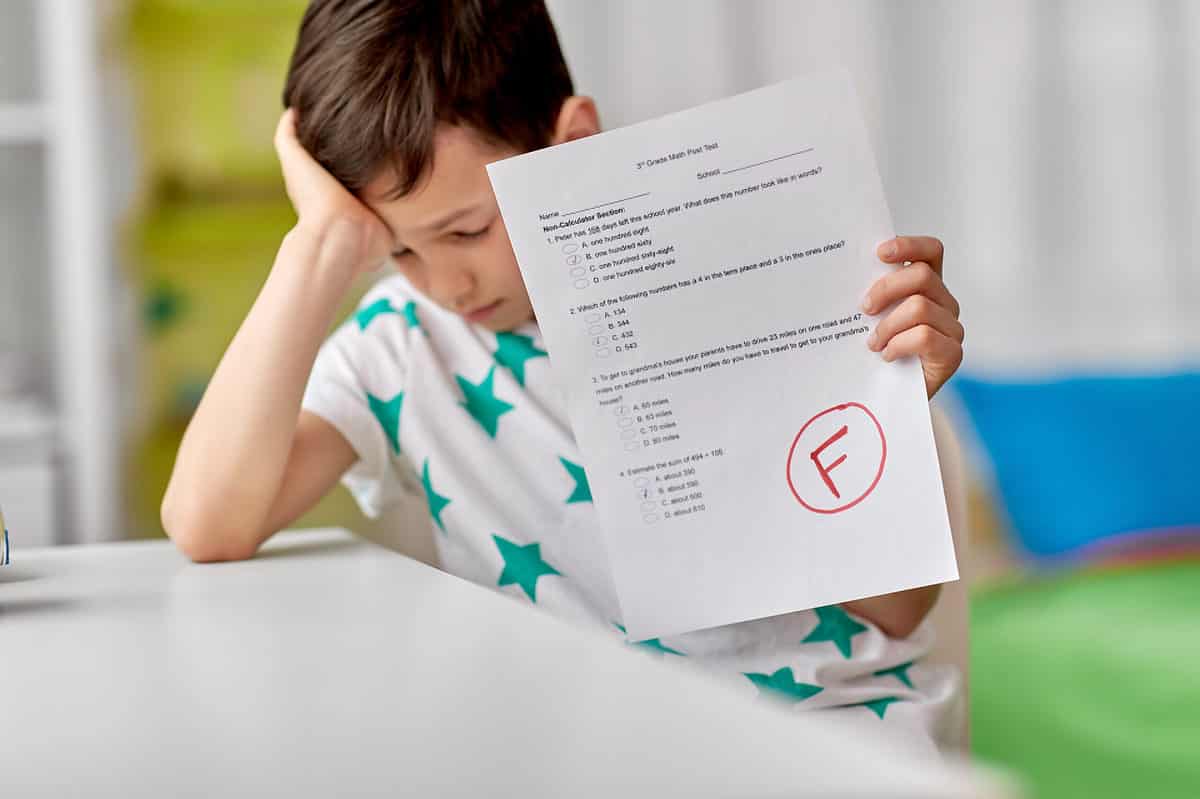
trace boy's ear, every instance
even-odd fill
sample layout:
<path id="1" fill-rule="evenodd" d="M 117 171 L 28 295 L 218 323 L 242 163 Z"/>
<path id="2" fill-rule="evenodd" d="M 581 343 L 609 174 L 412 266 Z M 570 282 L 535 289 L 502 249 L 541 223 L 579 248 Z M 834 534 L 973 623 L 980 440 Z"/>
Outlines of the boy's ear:
<path id="1" fill-rule="evenodd" d="M 592 135 L 601 131 L 596 106 L 592 98 L 585 96 L 571 96 L 562 103 L 556 124 L 552 144 L 558 144 Z"/>

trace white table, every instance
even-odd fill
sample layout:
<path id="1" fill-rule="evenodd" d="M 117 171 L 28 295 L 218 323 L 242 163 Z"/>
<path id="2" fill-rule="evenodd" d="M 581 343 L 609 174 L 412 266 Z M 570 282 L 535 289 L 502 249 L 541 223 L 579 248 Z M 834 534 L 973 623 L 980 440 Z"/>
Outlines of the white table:
<path id="1" fill-rule="evenodd" d="M 998 796 L 995 786 L 963 767 L 916 759 L 895 745 L 810 714 L 787 714 L 734 693 L 706 677 L 592 631 L 576 629 L 528 606 L 333 530 L 281 535 L 251 562 L 191 565 L 164 541 L 13 552 L 14 565 L 0 571 L 0 794 L 7 796 L 580 796 Z"/>

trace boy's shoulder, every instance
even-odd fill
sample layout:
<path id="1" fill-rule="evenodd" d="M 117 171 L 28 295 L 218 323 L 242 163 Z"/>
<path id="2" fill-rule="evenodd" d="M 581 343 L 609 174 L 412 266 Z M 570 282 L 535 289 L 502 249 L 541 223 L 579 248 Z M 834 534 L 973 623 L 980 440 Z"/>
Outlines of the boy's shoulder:
<path id="1" fill-rule="evenodd" d="M 377 306 L 384 312 L 388 312 L 388 306 L 398 306 L 395 310 L 400 311 L 402 306 L 412 303 L 416 305 L 422 298 L 403 275 L 396 272 L 391 272 L 380 277 L 366 290 L 357 304 L 355 314 L 356 318 L 365 309 Z"/>
<path id="2" fill-rule="evenodd" d="M 435 312 L 428 300 L 415 290 L 405 277 L 396 272 L 379 278 L 363 295 L 351 316 L 347 319 L 345 327 L 358 330 L 363 333 L 372 332 L 381 334 L 403 332 L 422 328 L 422 318 L 427 318 L 431 312 Z"/>
<path id="3" fill-rule="evenodd" d="M 378 371 L 386 366 L 392 370 L 405 365 L 411 356 L 411 336 L 425 334 L 429 317 L 428 303 L 401 274 L 391 273 L 378 278 L 365 292 L 350 313 L 327 338 L 317 358 L 314 374 L 322 374 L 326 371 L 322 367 L 331 362 L 338 364 L 337 373 L 344 375 Z"/>

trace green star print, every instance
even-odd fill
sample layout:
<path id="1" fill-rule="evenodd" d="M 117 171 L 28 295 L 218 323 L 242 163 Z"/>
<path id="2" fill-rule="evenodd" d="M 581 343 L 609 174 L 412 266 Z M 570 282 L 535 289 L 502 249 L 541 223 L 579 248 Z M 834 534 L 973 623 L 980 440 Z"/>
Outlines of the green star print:
<path id="1" fill-rule="evenodd" d="M 492 366 L 482 383 L 475 384 L 461 376 L 455 375 L 456 380 L 465 397 L 465 401 L 460 403 L 480 424 L 491 438 L 495 438 L 500 416 L 512 410 L 514 406 L 497 398 L 494 391 L 494 378 L 495 366 Z"/>
<path id="2" fill-rule="evenodd" d="M 436 523 L 444 534 L 445 527 L 439 515 L 451 501 L 449 498 L 437 493 L 431 483 L 428 458 L 426 458 L 423 465 L 422 474 L 422 483 L 425 492 L 430 513 Z"/>
<path id="3" fill-rule="evenodd" d="M 851 637 L 866 631 L 867 627 L 853 620 L 842 608 L 835 606 L 828 606 L 814 609 L 820 621 L 817 626 L 807 637 L 803 639 L 802 643 L 814 643 L 828 641 L 833 642 L 845 658 L 851 658 Z"/>
<path id="4" fill-rule="evenodd" d="M 769 690 L 793 702 L 798 702 L 804 700 L 821 692 L 823 688 L 819 686 L 795 681 L 791 667 L 784 667 L 769 675 L 761 673 L 745 673 L 746 677 L 752 681 L 760 690 Z"/>
<path id="5" fill-rule="evenodd" d="M 389 299 L 384 298 L 376 301 L 367 306 L 360 309 L 355 313 L 355 318 L 361 330 L 365 330 L 376 317 L 381 314 L 392 313 L 397 313 L 397 311 L 392 305 Z"/>
<path id="6" fill-rule="evenodd" d="M 656 638 L 633 642 L 633 641 L 628 642 L 630 645 L 642 647 L 649 650 L 659 652 L 666 654 L 672 654 L 684 657 L 684 653 L 678 651 L 668 647 L 661 643 L 660 639 Z M 618 624 L 613 624 L 625 635 L 626 629 L 622 626 Z"/>
<path id="7" fill-rule="evenodd" d="M 503 586 L 511 584 L 518 584 L 531 601 L 536 601 L 536 588 L 538 579 L 542 576 L 560 574 L 540 557 L 540 544 L 534 543 L 522 546 L 514 543 L 498 535 L 492 535 L 493 539 L 505 563 L 497 584 Z"/>
<path id="8" fill-rule="evenodd" d="M 394 453 L 400 454 L 399 431 L 400 416 L 403 399 L 403 392 L 399 392 L 389 400 L 381 400 L 368 392 L 367 397 L 369 408 L 384 430 Z"/>
<path id="9" fill-rule="evenodd" d="M 410 300 L 405 305 L 403 309 L 403 316 L 409 329 L 415 329 L 421 327 L 416 311 L 417 307 L 415 302 Z"/>
<path id="10" fill-rule="evenodd" d="M 566 504 L 581 502 L 592 502 L 592 496 L 586 474 L 583 467 L 560 456 L 559 460 L 576 483 L 572 493 L 566 500 Z"/>
<path id="11" fill-rule="evenodd" d="M 501 332 L 496 334 L 498 348 L 494 355 L 496 361 L 510 369 L 520 385 L 525 386 L 525 365 L 528 360 L 539 357 L 545 357 L 549 354 L 535 347 L 531 337 L 510 332 Z"/>
<path id="12" fill-rule="evenodd" d="M 890 675 L 894 676 L 898 679 L 905 685 L 910 688 L 914 687 L 907 673 L 908 669 L 914 664 L 910 661 L 890 668 L 877 671 L 873 673 L 873 676 L 885 676 Z"/>
<path id="13" fill-rule="evenodd" d="M 876 714 L 878 718 L 883 719 L 889 705 L 896 702 L 901 701 L 898 697 L 884 697 L 857 705 L 851 705 L 851 707 L 856 706 L 866 707 Z"/>

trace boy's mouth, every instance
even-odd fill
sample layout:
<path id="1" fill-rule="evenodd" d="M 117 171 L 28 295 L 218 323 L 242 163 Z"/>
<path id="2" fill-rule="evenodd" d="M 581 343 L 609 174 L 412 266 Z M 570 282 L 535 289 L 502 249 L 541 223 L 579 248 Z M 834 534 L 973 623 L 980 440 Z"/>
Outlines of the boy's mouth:
<path id="1" fill-rule="evenodd" d="M 498 300 L 488 305 L 483 306 L 472 311 L 465 313 L 464 316 L 467 320 L 473 323 L 480 323 L 493 313 L 503 300 Z"/>

